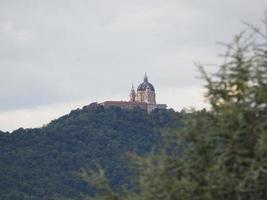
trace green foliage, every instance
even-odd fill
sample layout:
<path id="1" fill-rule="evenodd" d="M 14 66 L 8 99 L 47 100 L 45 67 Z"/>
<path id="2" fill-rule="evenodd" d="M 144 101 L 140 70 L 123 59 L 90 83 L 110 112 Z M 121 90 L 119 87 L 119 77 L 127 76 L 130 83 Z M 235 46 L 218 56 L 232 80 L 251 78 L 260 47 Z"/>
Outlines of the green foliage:
<path id="1" fill-rule="evenodd" d="M 129 192 L 122 196 L 116 196 L 120 199 L 143 200 L 215 200 L 260 200 L 267 199 L 267 83 L 267 37 L 253 27 L 253 33 L 248 35 L 245 32 L 235 38 L 232 44 L 228 46 L 224 64 L 220 65 L 218 72 L 210 76 L 200 67 L 203 77 L 206 81 L 207 95 L 211 107 L 209 111 L 193 111 L 186 120 L 184 128 L 171 137 L 162 150 L 143 157 L 133 156 L 134 163 L 133 167 L 139 171 L 139 190 L 135 193 Z"/>
<path id="2" fill-rule="evenodd" d="M 87 199 L 91 199 L 108 200 L 117 200 L 118 198 L 118 194 L 114 193 L 111 188 L 109 183 L 106 177 L 105 172 L 100 166 L 98 169 L 98 171 L 88 170 L 87 170 L 83 168 L 76 174 L 79 176 L 85 181 L 93 185 L 97 188 L 97 193 L 101 193 L 101 196 L 97 196 L 93 198 L 87 197 Z"/>
<path id="3" fill-rule="evenodd" d="M 182 125 L 177 122 L 177 118 L 181 123 L 180 114 L 172 111 L 157 111 L 150 115 L 139 109 L 128 111 L 117 108 L 104 109 L 103 107 L 92 104 L 81 109 L 74 110 L 71 113 L 53 121 L 45 127 L 36 129 L 19 129 L 11 133 L 6 133 L 0 132 L 0 199 L 10 200 L 25 199 L 23 200 L 58 199 L 83 199 L 85 196 L 94 194 L 95 188 L 88 186 L 85 181 L 80 179 L 76 174 L 81 168 L 94 169 L 100 164 L 105 171 L 107 178 L 113 189 L 125 184 L 131 187 L 128 178 L 132 173 L 122 159 L 124 152 L 134 152 L 143 155 L 150 151 L 153 145 L 161 143 L 160 129 L 170 127 L 178 127 Z"/>

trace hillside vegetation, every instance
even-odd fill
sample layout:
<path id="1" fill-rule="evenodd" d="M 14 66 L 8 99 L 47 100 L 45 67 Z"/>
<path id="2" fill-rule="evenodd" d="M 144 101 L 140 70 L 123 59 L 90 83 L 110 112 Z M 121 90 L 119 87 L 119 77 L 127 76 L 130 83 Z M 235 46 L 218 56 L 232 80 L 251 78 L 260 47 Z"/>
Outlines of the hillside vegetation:
<path id="1" fill-rule="evenodd" d="M 150 151 L 152 147 L 160 144 L 162 141 L 160 130 L 164 129 L 174 129 L 181 126 L 181 122 L 182 114 L 171 110 L 157 110 L 149 115 L 145 112 L 139 109 L 131 111 L 122 110 L 118 108 L 105 109 L 101 106 L 93 104 L 82 109 L 77 109 L 41 128 L 33 129 L 19 129 L 11 133 L 0 132 L 0 199 L 7 200 L 21 200 L 69 199 L 82 199 L 84 195 L 90 195 L 94 193 L 94 188 L 87 185 L 76 173 L 82 168 L 93 169 L 99 166 L 104 168 L 110 182 L 114 189 L 118 186 L 125 185 L 131 187 L 133 175 L 124 161 L 123 156 L 127 152 L 135 152 L 140 155 L 143 155 Z"/>

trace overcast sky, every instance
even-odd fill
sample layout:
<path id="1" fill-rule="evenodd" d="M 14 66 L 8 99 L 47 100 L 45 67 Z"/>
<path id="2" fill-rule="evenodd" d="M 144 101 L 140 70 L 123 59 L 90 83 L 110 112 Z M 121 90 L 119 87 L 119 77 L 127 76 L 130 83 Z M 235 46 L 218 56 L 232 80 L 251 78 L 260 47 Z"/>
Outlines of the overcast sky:
<path id="1" fill-rule="evenodd" d="M 220 60 L 217 56 L 223 49 L 215 43 L 219 41 L 230 42 L 233 36 L 246 28 L 240 21 L 245 21 L 255 24 L 259 24 L 267 7 L 267 0 L 99 0 L 0 0 L 0 130 L 11 131 L 20 127 L 39 127 L 60 116 L 69 113 L 69 111 L 96 101 L 101 102 L 107 100 L 128 100 L 128 96 L 132 83 L 137 87 L 142 81 L 145 72 L 148 73 L 149 81 L 155 86 L 158 103 L 165 103 L 176 110 L 192 107 L 199 109 L 205 106 L 203 95 L 203 82 L 197 78 L 199 74 L 194 63 L 198 62 L 206 64 L 219 64 Z"/>

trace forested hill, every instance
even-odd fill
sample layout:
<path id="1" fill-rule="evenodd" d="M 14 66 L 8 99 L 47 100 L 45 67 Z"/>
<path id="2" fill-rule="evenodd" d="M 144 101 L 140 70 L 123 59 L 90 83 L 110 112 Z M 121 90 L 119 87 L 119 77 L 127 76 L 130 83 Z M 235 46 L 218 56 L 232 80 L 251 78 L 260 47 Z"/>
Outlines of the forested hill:
<path id="1" fill-rule="evenodd" d="M 128 111 L 117 108 L 113 108 L 105 109 L 101 106 L 93 104 L 83 108 L 72 111 L 67 115 L 53 121 L 45 127 L 34 129 L 19 129 L 11 133 L 0 132 L 0 199 L 10 200 L 23 199 L 27 200 L 58 199 L 81 199 L 84 194 L 90 194 L 93 190 L 74 173 L 83 167 L 88 168 L 93 168 L 99 164 L 107 171 L 107 176 L 114 187 L 127 183 L 127 177 L 130 173 L 125 163 L 121 158 L 127 152 L 136 152 L 139 154 L 144 154 L 150 151 L 153 146 L 160 143 L 162 139 L 160 132 L 163 128 L 178 128 L 181 124 L 182 114 L 171 110 L 157 110 L 149 115 L 145 112 L 139 109 Z"/>

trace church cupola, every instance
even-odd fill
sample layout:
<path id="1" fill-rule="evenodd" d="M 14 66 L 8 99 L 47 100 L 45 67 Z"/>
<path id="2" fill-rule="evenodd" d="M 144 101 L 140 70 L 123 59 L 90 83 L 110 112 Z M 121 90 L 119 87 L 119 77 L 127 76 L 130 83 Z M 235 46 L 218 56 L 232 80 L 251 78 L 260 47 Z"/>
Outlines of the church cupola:
<path id="1" fill-rule="evenodd" d="M 137 91 L 147 91 L 145 90 L 149 89 L 154 92 L 155 92 L 154 86 L 150 83 L 149 83 L 147 74 L 145 73 L 144 79 L 143 83 L 142 83 L 138 86 Z"/>

